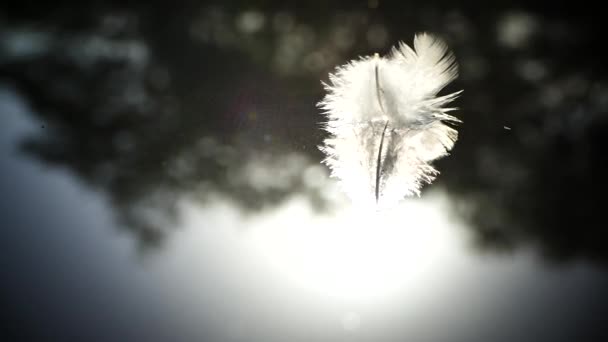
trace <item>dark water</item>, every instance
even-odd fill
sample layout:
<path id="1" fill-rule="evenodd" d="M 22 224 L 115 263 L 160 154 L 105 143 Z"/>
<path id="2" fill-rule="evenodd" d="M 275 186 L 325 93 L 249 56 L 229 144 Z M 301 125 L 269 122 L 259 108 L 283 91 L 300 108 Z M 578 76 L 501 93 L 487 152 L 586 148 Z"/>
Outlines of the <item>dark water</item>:
<path id="1" fill-rule="evenodd" d="M 553 4 L 422 2 L 254 2 L 143 4 L 96 2 L 85 4 L 2 4 L 0 12 L 0 171 L 0 340 L 105 341 L 597 341 L 607 338 L 604 325 L 608 316 L 608 249 L 603 212 L 608 184 L 604 136 L 608 133 L 608 82 L 602 38 L 603 16 L 591 8 L 561 8 Z M 378 215 L 354 210 L 329 177 L 317 147 L 325 136 L 316 104 L 324 95 L 321 82 L 334 67 L 360 55 L 386 51 L 399 40 L 409 43 L 418 31 L 428 31 L 444 36 L 461 66 L 460 78 L 445 91 L 465 89 L 457 101 L 460 137 L 451 155 L 435 164 L 442 173 L 433 184 L 395 210 Z"/>

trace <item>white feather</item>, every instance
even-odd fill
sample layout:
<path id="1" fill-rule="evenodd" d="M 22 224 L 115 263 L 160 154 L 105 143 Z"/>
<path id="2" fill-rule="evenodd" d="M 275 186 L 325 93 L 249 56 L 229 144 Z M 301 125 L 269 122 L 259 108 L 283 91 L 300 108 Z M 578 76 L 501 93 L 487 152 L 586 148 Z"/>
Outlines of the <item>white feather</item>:
<path id="1" fill-rule="evenodd" d="M 457 138 L 457 131 L 445 124 L 461 122 L 447 113 L 455 108 L 443 108 L 446 104 L 454 100 L 461 91 L 438 97 L 437 93 L 457 77 L 457 65 L 453 56 L 443 41 L 431 35 L 425 33 L 414 36 L 414 49 L 401 42 L 387 57 L 371 56 L 360 58 L 337 68 L 329 77 L 329 84 L 324 84 L 327 94 L 319 104 L 327 118 L 325 129 L 331 134 L 319 148 L 327 155 L 323 162 L 331 169 L 332 177 L 337 178 L 343 191 L 355 202 L 373 202 L 391 205 L 407 196 L 418 195 L 423 184 L 432 182 L 439 172 L 429 163 L 446 155 L 452 149 Z"/>

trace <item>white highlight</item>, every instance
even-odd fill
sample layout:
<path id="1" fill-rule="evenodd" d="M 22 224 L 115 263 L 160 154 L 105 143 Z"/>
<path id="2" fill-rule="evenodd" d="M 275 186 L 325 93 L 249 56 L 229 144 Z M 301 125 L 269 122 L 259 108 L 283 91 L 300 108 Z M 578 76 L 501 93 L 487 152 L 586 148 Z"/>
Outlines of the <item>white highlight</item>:
<path id="1" fill-rule="evenodd" d="M 439 270 L 434 266 L 453 252 L 459 238 L 452 223 L 446 221 L 445 201 L 436 197 L 432 200 L 406 201 L 395 210 L 378 212 L 351 207 L 340 211 L 331 216 L 315 216 L 306 206 L 294 201 L 280 211 L 280 216 L 273 215 L 273 225 L 251 224 L 256 227 L 249 232 L 256 254 L 264 259 L 280 274 L 295 286 L 333 298 L 360 302 L 397 293 L 404 293 L 419 287 L 430 286 Z"/>
<path id="2" fill-rule="evenodd" d="M 361 316 L 354 312 L 347 312 L 342 319 L 342 325 L 345 331 L 355 331 L 360 328 L 361 322 Z"/>

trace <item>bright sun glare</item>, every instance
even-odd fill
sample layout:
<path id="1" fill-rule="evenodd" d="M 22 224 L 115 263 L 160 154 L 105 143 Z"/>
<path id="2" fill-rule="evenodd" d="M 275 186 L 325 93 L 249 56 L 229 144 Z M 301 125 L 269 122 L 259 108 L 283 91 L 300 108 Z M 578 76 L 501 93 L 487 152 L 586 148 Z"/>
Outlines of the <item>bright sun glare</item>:
<path id="1" fill-rule="evenodd" d="M 430 196 L 425 199 L 416 199 L 405 202 L 394 210 L 377 212 L 349 207 L 328 215 L 318 215 L 312 212 L 309 206 L 300 201 L 293 201 L 279 212 L 273 213 L 272 225 L 263 218 L 250 233 L 255 253 L 260 256 L 284 277 L 297 286 L 336 298 L 355 300 L 366 300 L 427 284 L 438 276 L 438 268 L 431 267 L 454 250 L 457 233 L 448 218 L 445 199 L 438 196 Z"/>

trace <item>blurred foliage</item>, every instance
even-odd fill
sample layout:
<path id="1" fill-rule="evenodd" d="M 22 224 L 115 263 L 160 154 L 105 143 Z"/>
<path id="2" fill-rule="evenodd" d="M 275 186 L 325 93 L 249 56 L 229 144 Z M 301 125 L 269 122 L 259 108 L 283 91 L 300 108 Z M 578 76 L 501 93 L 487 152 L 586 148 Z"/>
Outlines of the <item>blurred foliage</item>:
<path id="1" fill-rule="evenodd" d="M 25 151 L 48 163 L 67 166 L 92 185 L 110 193 L 119 217 L 145 242 L 158 243 L 170 224 L 158 225 L 148 219 L 150 210 L 171 219 L 178 194 L 191 193 L 204 198 L 204 193 L 222 193 L 253 212 L 280 202 L 295 192 L 305 192 L 320 210 L 327 206 L 320 189 L 305 180 L 307 165 L 316 165 L 321 156 L 316 147 L 324 137 L 315 103 L 323 96 L 321 84 L 335 65 L 371 52 L 385 53 L 398 40 L 412 41 L 413 33 L 428 30 L 445 37 L 461 65 L 461 78 L 449 88 L 466 90 L 459 101 L 460 138 L 452 155 L 437 164 L 442 173 L 437 182 L 445 185 L 473 227 L 481 247 L 509 249 L 524 243 L 536 244 L 552 261 L 565 261 L 580 257 L 604 263 L 608 258 L 608 250 L 603 235 L 603 195 L 607 190 L 605 144 L 607 129 L 608 88 L 605 53 L 601 45 L 603 19 L 593 7 L 563 9 L 551 1 L 532 4 L 501 1 L 488 3 L 441 1 L 407 2 L 373 0 L 354 2 L 296 1 L 154 2 L 130 3 L 99 1 L 84 3 L 3 3 L 0 18 L 0 81 L 15 86 L 29 101 L 45 130 L 23 142 Z M 260 160 L 288 171 L 282 187 L 261 187 L 243 180 L 241 170 Z"/>

